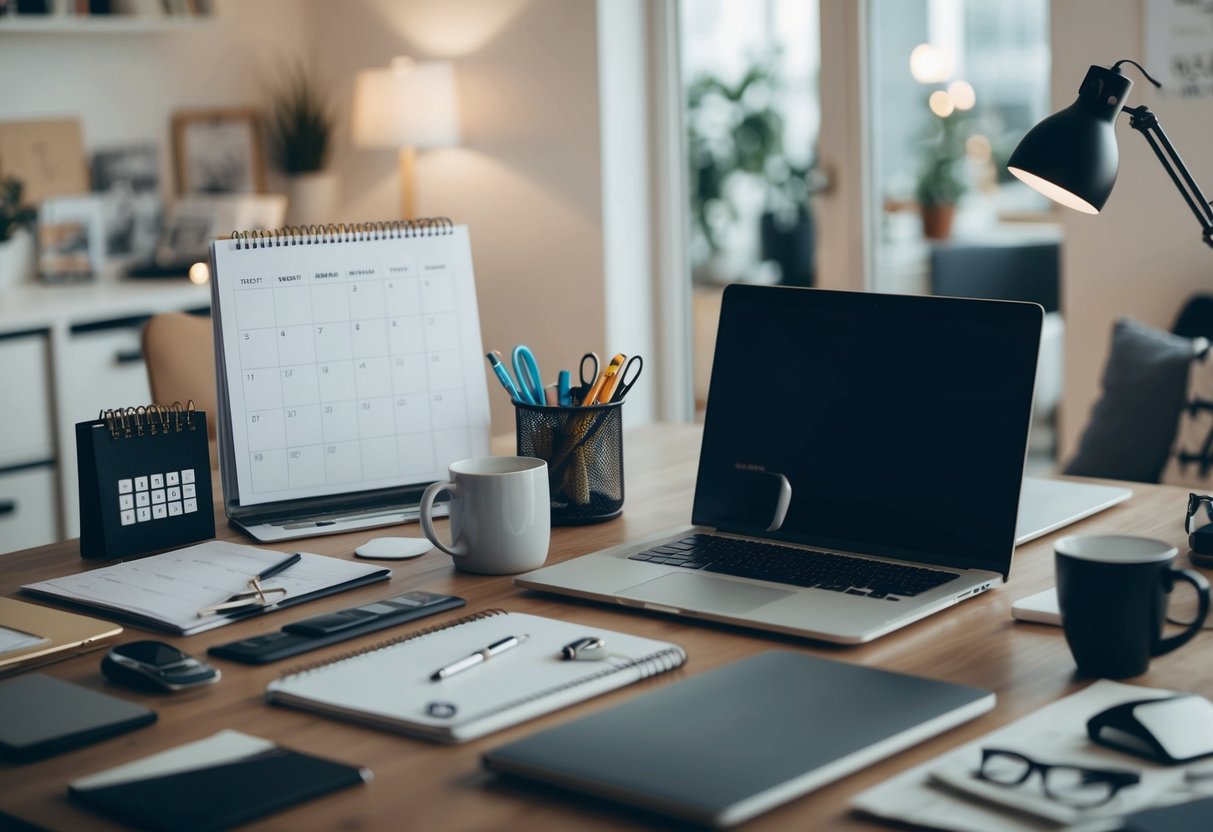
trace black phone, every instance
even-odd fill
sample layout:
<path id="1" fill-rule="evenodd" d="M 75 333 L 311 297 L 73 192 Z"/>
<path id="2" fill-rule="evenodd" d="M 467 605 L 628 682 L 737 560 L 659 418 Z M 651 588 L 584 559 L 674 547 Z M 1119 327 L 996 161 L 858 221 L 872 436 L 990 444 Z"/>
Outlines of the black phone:
<path id="1" fill-rule="evenodd" d="M 145 690 L 162 691 L 180 691 L 215 683 L 221 678 L 220 670 L 205 662 L 193 657 L 165 642 L 147 640 L 118 645 L 110 650 L 102 661 L 101 670 L 106 677 L 118 683 Z"/>

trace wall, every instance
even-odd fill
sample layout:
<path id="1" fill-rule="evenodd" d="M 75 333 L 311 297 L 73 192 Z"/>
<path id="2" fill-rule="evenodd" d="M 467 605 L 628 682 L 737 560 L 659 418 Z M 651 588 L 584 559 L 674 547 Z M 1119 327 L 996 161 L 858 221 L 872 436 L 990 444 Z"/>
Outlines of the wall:
<path id="1" fill-rule="evenodd" d="M 399 217 L 397 159 L 393 151 L 351 149 L 348 132 L 349 98 L 357 70 L 387 65 L 394 56 L 454 60 L 461 103 L 462 140 L 458 147 L 420 152 L 417 165 L 417 209 L 420 216 L 445 215 L 470 226 L 484 345 L 508 355 L 514 344 L 527 343 L 537 355 L 543 375 L 553 381 L 559 368 L 575 370 L 581 354 L 590 349 L 605 353 L 603 248 L 596 3 L 559 0 L 359 0 L 345 3 L 311 0 L 307 7 L 307 38 L 316 64 L 343 98 L 335 168 L 341 179 L 341 216 L 356 220 Z M 493 433 L 513 431 L 513 414 L 507 397 L 490 375 Z"/>
<path id="2" fill-rule="evenodd" d="M 1121 157 L 1118 184 L 1104 209 L 1098 217 L 1058 210 L 1057 217 L 1064 229 L 1062 299 L 1066 320 L 1066 377 L 1060 436 L 1062 459 L 1071 456 L 1099 391 L 1099 380 L 1107 357 L 1112 323 L 1123 314 L 1157 327 L 1168 329 L 1180 307 L 1193 292 L 1213 291 L 1213 252 L 1201 242 L 1199 226 L 1143 138 L 1129 128 L 1127 116 L 1120 116 L 1117 127 Z M 1053 0 L 1051 13 L 1052 41 L 1052 90 L 1054 110 L 1071 104 L 1089 64 L 1109 66 L 1120 58 L 1144 59 L 1143 0 Z M 1146 104 L 1156 115 L 1206 194 L 1213 188 L 1213 156 L 1207 152 L 1208 127 L 1213 123 L 1213 99 L 1189 100 L 1160 95 L 1131 68 L 1125 68 L 1134 85 L 1128 101 L 1131 106 Z"/>

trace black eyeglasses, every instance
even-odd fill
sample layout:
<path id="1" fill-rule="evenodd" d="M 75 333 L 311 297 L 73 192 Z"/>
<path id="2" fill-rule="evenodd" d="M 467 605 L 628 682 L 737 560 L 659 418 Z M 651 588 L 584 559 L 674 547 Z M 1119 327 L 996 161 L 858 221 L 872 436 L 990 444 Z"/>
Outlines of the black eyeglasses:
<path id="1" fill-rule="evenodd" d="M 1121 789 L 1140 783 L 1140 775 L 1133 771 L 1117 769 L 1095 769 L 1065 764 L 1058 765 L 1041 763 L 1017 752 L 1003 749 L 983 748 L 981 767 L 975 776 L 985 781 L 1008 787 L 1018 786 L 1026 782 L 1034 771 L 1040 773 L 1043 783 L 1044 794 L 1050 798 L 1071 807 L 1080 809 L 1091 808 L 1108 803 Z"/>
<path id="2" fill-rule="evenodd" d="M 1194 519 L 1199 510 L 1200 506 L 1204 505 L 1209 521 L 1213 523 L 1213 496 L 1189 493 L 1185 521 L 1185 532 L 1190 535 L 1195 531 L 1195 526 Z"/>

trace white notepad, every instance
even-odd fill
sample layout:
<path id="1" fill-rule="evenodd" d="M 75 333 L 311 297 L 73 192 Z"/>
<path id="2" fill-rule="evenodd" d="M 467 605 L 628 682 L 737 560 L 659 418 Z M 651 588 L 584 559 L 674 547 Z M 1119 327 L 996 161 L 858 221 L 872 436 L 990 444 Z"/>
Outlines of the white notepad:
<path id="1" fill-rule="evenodd" d="M 490 610 L 331 661 L 292 672 L 266 686 L 267 701 L 443 742 L 463 742 L 681 666 L 687 658 L 683 649 L 673 644 L 534 615 Z M 436 682 L 429 677 L 437 670 L 509 636 L 529 636 L 519 645 L 463 672 Z M 600 661 L 569 661 L 561 659 L 561 648 L 588 635 L 604 639 L 607 657 Z"/>
<path id="2" fill-rule="evenodd" d="M 212 615 L 199 617 L 198 611 L 248 589 L 248 580 L 286 557 L 282 552 L 222 541 L 212 541 L 153 556 L 23 586 L 28 593 L 113 614 L 132 623 L 187 636 L 226 625 L 243 616 Z M 301 560 L 281 573 L 262 582 L 263 588 L 287 590 L 282 601 L 264 608 L 264 613 L 390 577 L 391 571 L 383 567 L 301 552 Z"/>

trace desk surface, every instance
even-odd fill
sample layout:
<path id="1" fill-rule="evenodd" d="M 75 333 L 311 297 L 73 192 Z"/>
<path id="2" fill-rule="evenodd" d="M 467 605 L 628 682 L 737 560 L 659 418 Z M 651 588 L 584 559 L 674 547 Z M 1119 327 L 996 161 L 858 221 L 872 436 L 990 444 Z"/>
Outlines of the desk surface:
<path id="1" fill-rule="evenodd" d="M 157 724 L 40 762 L 3 768 L 0 810 L 51 828 L 116 828 L 67 802 L 65 784 L 74 778 L 230 728 L 373 769 L 374 781 L 269 817 L 255 828 L 423 828 L 474 830 L 656 827 L 660 822 L 636 812 L 532 787 L 501 783 L 480 769 L 479 756 L 488 748 L 768 648 L 777 647 L 995 689 L 999 705 L 985 716 L 758 818 L 747 829 L 868 828 L 873 824 L 849 811 L 849 797 L 903 769 L 999 727 L 1081 687 L 1059 628 L 1013 622 L 1010 603 L 1052 585 L 1052 543 L 1058 535 L 1049 535 L 1017 550 L 1009 584 L 863 647 L 843 648 L 547 596 L 514 588 L 510 578 L 461 575 L 440 552 L 392 565 L 392 580 L 191 637 L 168 639 L 190 653 L 203 654 L 211 645 L 274 630 L 291 621 L 416 589 L 464 596 L 468 607 L 299 657 L 319 660 L 458 615 L 494 607 L 546 615 L 675 642 L 685 647 L 690 661 L 679 670 L 461 746 L 443 746 L 265 704 L 261 696 L 266 683 L 296 659 L 256 668 L 216 660 L 224 675 L 219 685 L 174 696 L 145 695 L 111 687 L 99 673 L 100 653 L 94 652 L 45 666 L 43 672 L 148 705 L 160 713 Z M 598 526 L 553 529 L 550 563 L 689 521 L 699 430 L 691 426 L 657 425 L 629 431 L 625 438 L 626 504 L 622 517 Z M 1187 489 L 1135 484 L 1133 499 L 1072 527 L 1068 531 L 1129 533 L 1165 539 L 1187 551 L 1180 517 Z M 1213 638 L 1202 634 L 1191 645 L 1154 661 L 1148 674 L 1133 681 L 1144 685 L 1193 691 L 1213 698 Z M 80 561 L 75 540 L 0 557 L 0 595 L 14 597 L 20 585 L 94 566 Z M 296 548 L 351 558 L 354 545 L 386 531 L 314 538 Z M 119 639 L 162 638 L 130 627 Z M 220 537 L 241 539 L 227 524 L 218 524 Z M 416 525 L 398 531 L 419 536 Z"/>

